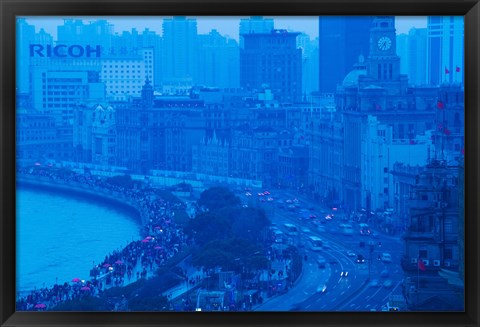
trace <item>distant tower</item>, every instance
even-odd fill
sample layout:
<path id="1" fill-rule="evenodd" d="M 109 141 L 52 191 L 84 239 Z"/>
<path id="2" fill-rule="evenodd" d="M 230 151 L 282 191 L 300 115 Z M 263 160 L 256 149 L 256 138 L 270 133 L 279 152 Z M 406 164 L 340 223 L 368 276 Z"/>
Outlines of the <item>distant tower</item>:
<path id="1" fill-rule="evenodd" d="M 181 79 L 189 78 L 195 80 L 197 76 L 197 23 L 196 19 L 177 16 L 170 19 L 164 19 L 162 24 L 163 32 L 163 80 L 169 82 Z"/>
<path id="2" fill-rule="evenodd" d="M 142 102 L 142 106 L 145 108 L 151 108 L 153 105 L 154 95 L 154 91 L 152 86 L 149 80 L 147 79 L 143 87 L 142 88 L 141 94 Z"/>

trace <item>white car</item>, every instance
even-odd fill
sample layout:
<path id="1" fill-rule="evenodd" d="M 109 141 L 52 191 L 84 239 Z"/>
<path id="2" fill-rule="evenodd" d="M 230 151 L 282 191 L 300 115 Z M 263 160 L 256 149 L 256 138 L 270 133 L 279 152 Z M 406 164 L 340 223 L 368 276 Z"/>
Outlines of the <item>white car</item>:
<path id="1" fill-rule="evenodd" d="M 323 286 L 319 286 L 317 289 L 317 292 L 321 293 L 325 293 L 327 289 L 327 287 L 325 283 Z"/>
<path id="2" fill-rule="evenodd" d="M 347 256 L 350 257 L 355 257 L 356 255 L 353 251 L 349 250 L 348 252 L 347 250 Z"/>
<path id="3" fill-rule="evenodd" d="M 390 288 L 392 285 L 392 281 L 388 279 L 383 283 L 383 287 L 388 288 Z"/>

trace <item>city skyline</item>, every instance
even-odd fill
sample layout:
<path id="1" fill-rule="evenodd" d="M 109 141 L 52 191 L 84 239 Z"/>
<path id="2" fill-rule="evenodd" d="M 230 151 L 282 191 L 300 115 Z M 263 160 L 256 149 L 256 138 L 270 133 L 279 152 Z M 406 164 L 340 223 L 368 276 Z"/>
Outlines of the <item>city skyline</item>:
<path id="1" fill-rule="evenodd" d="M 16 176 L 18 185 L 16 210 L 41 204 L 53 208 L 43 213 L 27 210 L 16 236 L 25 250 L 17 264 L 17 311 L 25 311 L 229 311 L 462 311 L 464 307 L 464 198 L 465 98 L 463 80 L 463 20 L 456 16 L 428 17 L 427 33 L 411 33 L 406 37 L 398 37 L 395 16 L 329 17 L 317 18 L 318 41 L 286 29 L 272 29 L 274 20 L 252 17 L 241 22 L 242 40 L 240 44 L 217 33 L 198 34 L 196 18 L 178 17 L 161 21 L 164 36 L 140 31 L 112 34 L 113 26 L 103 21 L 88 24 L 68 22 L 60 26 L 58 43 L 20 18 L 17 24 Z M 129 210 L 138 225 L 135 235 L 122 234 L 126 245 L 111 251 L 107 245 L 97 252 L 95 244 L 110 245 L 110 229 L 122 224 L 122 215 L 101 213 L 92 222 L 75 214 L 84 211 L 76 201 L 61 209 L 55 196 L 45 191 L 53 189 L 67 196 L 75 194 L 87 201 L 93 197 L 106 206 Z M 74 247 L 55 240 L 69 234 L 76 244 L 94 245 L 77 260 L 62 260 Z M 28 247 L 40 247 L 53 255 L 28 260 Z M 52 222 L 38 240 L 27 237 L 48 219 Z M 103 238 L 87 232 L 91 227 L 101 229 Z M 80 220 L 84 225 L 68 234 L 68 228 Z M 69 265 L 60 277 L 55 267 Z M 35 190 L 47 197 L 35 197 Z"/>
<path id="2" fill-rule="evenodd" d="M 159 17 L 134 17 L 124 18 L 108 16 L 88 17 L 75 16 L 70 19 L 81 19 L 86 23 L 93 20 L 106 19 L 115 25 L 116 33 L 127 32 L 131 32 L 131 28 L 136 28 L 139 33 L 147 29 L 162 36 L 161 21 L 158 21 Z M 216 17 L 186 16 L 197 19 L 198 34 L 207 34 L 214 29 L 218 30 L 220 34 L 239 41 L 239 29 L 240 19 L 245 18 L 249 18 L 249 16 L 228 17 L 214 16 Z M 285 16 L 281 17 L 277 16 L 264 16 L 264 18 L 273 18 L 277 29 L 286 29 L 293 32 L 297 32 L 306 33 L 312 40 L 318 37 L 318 16 L 311 16 L 293 17 Z M 28 23 L 32 23 L 37 28 L 36 33 L 42 28 L 55 39 L 57 35 L 56 27 L 63 24 L 63 20 L 68 18 L 62 18 L 44 16 L 40 17 L 25 17 Z M 398 16 L 396 22 L 397 34 L 408 34 L 411 28 L 426 28 L 427 25 L 426 16 Z M 171 18 L 169 16 L 164 18 Z"/>

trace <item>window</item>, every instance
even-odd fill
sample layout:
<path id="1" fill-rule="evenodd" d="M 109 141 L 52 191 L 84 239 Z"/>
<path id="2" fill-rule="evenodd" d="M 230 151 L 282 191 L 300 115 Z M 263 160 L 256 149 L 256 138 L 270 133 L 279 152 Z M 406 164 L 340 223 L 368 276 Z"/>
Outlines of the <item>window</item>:
<path id="1" fill-rule="evenodd" d="M 448 248 L 444 250 L 444 259 L 453 259 L 453 253 L 452 249 L 448 249 Z"/>

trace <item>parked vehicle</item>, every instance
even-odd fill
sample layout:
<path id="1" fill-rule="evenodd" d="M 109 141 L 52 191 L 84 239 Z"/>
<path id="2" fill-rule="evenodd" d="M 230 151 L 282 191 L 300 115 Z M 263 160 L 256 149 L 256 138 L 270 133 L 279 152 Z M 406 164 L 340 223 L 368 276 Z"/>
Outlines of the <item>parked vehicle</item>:
<path id="1" fill-rule="evenodd" d="M 381 261 L 385 263 L 390 263 L 392 260 L 391 255 L 388 253 L 382 253 L 382 254 L 380 258 Z"/>

